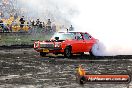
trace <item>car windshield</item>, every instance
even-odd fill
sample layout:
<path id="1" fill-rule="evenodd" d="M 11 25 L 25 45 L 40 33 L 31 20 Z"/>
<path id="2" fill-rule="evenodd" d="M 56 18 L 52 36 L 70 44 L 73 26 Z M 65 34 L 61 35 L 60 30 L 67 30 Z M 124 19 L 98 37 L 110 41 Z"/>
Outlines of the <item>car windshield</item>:
<path id="1" fill-rule="evenodd" d="M 55 33 L 52 38 L 53 39 L 55 39 L 55 37 L 59 37 L 59 41 L 60 40 L 73 39 L 75 39 L 75 35 L 72 33 Z"/>

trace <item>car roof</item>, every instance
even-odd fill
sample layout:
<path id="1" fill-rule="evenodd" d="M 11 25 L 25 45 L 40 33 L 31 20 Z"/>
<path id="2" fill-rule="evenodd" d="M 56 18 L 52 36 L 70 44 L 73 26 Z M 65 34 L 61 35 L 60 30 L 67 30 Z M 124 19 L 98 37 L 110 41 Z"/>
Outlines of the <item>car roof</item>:
<path id="1" fill-rule="evenodd" d="M 74 31 L 67 31 L 69 32 L 65 31 L 61 31 L 57 33 L 86 33 L 88 32 L 84 32 Z"/>

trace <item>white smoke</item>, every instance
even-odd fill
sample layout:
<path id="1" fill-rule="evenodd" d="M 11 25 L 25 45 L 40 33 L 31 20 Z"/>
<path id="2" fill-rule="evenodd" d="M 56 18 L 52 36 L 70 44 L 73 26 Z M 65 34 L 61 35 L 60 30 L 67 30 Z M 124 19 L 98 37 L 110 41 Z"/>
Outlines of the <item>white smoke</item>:
<path id="1" fill-rule="evenodd" d="M 79 7 L 80 13 L 77 18 L 72 20 L 72 22 L 76 25 L 78 29 L 77 30 L 89 32 L 92 36 L 100 40 L 99 44 L 100 50 L 94 51 L 94 53 L 98 56 L 117 55 L 132 55 L 132 39 L 131 41 L 132 35 L 132 1 L 130 0 L 82 0 L 71 0 Z"/>
<path id="2" fill-rule="evenodd" d="M 78 10 L 74 8 L 73 9 L 74 5 L 70 3 L 65 0 L 18 0 L 17 5 L 19 9 L 20 7 L 20 11 L 21 9 L 25 11 L 20 12 L 22 13 L 22 15 L 29 17 L 27 18 L 38 19 L 38 18 L 42 21 L 49 19 L 51 19 L 52 22 L 57 23 L 57 22 L 62 24 L 63 25 L 69 26 L 71 25 L 71 21 L 70 19 L 79 12 L 78 11 Z"/>

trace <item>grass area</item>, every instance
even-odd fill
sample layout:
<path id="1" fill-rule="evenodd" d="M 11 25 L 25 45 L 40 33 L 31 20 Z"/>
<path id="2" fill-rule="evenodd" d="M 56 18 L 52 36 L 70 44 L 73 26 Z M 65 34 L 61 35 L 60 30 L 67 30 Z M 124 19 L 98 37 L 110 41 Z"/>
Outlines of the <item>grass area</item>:
<path id="1" fill-rule="evenodd" d="M 29 45 L 33 44 L 35 40 L 40 40 L 40 41 L 49 39 L 52 35 L 53 34 L 39 33 L 0 33 L 0 46 L 4 45 L 8 46 L 13 45 L 19 45 L 24 44 Z"/>

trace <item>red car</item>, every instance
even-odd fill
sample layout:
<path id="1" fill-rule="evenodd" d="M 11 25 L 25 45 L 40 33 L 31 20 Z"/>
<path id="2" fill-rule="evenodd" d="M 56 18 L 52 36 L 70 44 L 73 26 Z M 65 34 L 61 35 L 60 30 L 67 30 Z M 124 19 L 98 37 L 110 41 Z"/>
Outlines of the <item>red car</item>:
<path id="1" fill-rule="evenodd" d="M 84 52 L 89 52 L 91 56 L 92 55 L 93 55 L 92 51 L 91 51 L 93 46 L 97 41 L 97 39 L 93 38 L 91 35 L 86 32 L 57 32 L 59 33 L 55 33 L 51 39 L 46 41 L 40 41 L 34 42 L 34 49 L 41 54 L 40 55 L 40 56 L 44 56 L 49 53 L 59 54 L 63 54 L 66 57 L 71 57 L 73 53 L 74 54 L 78 54 L 76 53 L 84 54 Z"/>

